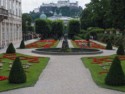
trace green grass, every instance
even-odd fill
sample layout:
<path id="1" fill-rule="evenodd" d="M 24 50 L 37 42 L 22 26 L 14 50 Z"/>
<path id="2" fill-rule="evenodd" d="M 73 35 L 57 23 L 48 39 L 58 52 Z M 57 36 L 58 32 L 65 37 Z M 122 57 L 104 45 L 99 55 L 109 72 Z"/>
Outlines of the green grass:
<path id="1" fill-rule="evenodd" d="M 14 89 L 26 87 L 31 86 L 33 86 L 37 81 L 38 80 L 41 73 L 45 68 L 48 63 L 49 59 L 50 58 L 42 57 L 41 57 L 39 58 L 40 62 L 38 63 L 31 63 L 32 65 L 29 69 L 28 68 L 26 73 L 27 77 L 27 82 L 22 84 L 10 84 L 9 85 L 8 80 L 2 81 L 0 81 L 0 92 Z M 9 74 L 10 71 L 8 71 L 9 67 L 9 62 L 14 62 L 12 60 L 6 59 L 2 59 L 2 62 L 5 62 L 3 68 L 3 70 L 0 70 L 0 76 L 7 76 L 8 78 Z M 27 63 L 29 62 L 25 60 L 21 60 L 22 63 Z M 26 56 L 28 55 L 16 54 L 18 56 Z M 0 58 L 2 55 L 4 54 L 0 54 Z M 32 56 L 27 56 L 30 57 Z"/>
<path id="2" fill-rule="evenodd" d="M 74 47 L 75 48 L 79 48 L 73 40 L 71 40 L 71 42 Z"/>
<path id="3" fill-rule="evenodd" d="M 57 42 L 50 48 L 56 48 L 59 42 L 59 40 L 57 40 Z"/>
<path id="4" fill-rule="evenodd" d="M 82 58 L 83 63 L 85 66 L 85 67 L 89 69 L 91 73 L 91 75 L 96 84 L 100 86 L 101 87 L 111 89 L 120 91 L 125 92 L 125 86 L 110 86 L 106 85 L 104 81 L 107 74 L 99 74 L 99 72 L 103 71 L 102 67 L 101 67 L 97 64 L 92 64 L 92 59 L 88 58 Z M 125 72 L 125 61 L 121 61 L 121 63 L 123 68 L 124 74 Z M 109 57 L 113 58 L 116 56 L 114 55 L 110 56 Z M 107 66 L 108 70 L 110 67 L 111 66 Z M 94 57 L 97 58 L 102 58 L 100 57 Z M 103 63 L 106 64 L 106 62 Z"/>

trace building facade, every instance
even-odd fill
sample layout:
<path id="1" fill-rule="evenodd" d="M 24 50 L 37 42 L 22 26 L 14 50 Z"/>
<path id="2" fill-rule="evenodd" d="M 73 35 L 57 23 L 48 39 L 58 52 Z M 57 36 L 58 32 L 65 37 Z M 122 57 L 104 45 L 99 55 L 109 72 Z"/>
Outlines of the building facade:
<path id="1" fill-rule="evenodd" d="M 58 0 L 57 3 L 51 3 L 47 4 L 43 3 L 42 6 L 46 7 L 50 6 L 51 7 L 58 7 L 58 8 L 66 6 L 69 7 L 78 7 L 78 1 L 74 2 L 70 2 L 69 0 Z"/>
<path id="2" fill-rule="evenodd" d="M 22 39 L 22 19 L 21 4 L 21 0 L 0 0 L 0 48 L 2 48 L 7 47 L 9 43 L 11 43 L 15 44 L 21 41 Z"/>

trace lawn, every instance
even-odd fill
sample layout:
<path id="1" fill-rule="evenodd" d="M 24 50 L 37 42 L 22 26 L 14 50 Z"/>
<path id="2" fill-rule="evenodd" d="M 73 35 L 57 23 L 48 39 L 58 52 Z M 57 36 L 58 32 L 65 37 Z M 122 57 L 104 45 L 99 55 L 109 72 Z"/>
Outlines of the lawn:
<path id="1" fill-rule="evenodd" d="M 113 56 L 107 56 L 93 57 L 88 57 L 82 58 L 83 64 L 84 62 L 85 67 L 89 69 L 91 73 L 92 77 L 96 84 L 102 87 L 115 90 L 121 91 L 125 92 L 125 86 L 110 86 L 106 85 L 104 81 L 106 76 L 108 72 L 113 59 L 115 56 L 116 55 L 111 55 Z M 125 56 L 119 56 L 120 60 L 121 60 L 121 64 L 123 68 L 124 74 L 125 72 Z"/>
<path id="2" fill-rule="evenodd" d="M 10 69 L 12 68 L 10 68 L 12 64 L 13 60 L 14 62 L 15 57 L 19 56 L 21 60 L 23 66 L 27 76 L 27 82 L 22 84 L 10 84 L 9 85 L 8 80 L 6 80 L 0 81 L 0 92 L 14 89 L 19 88 L 21 88 L 35 85 L 35 84 L 39 78 L 39 77 L 41 73 L 45 68 L 48 63 L 49 59 L 50 58 L 43 57 L 39 57 L 29 56 L 21 54 L 0 54 L 0 63 L 1 61 L 3 65 L 1 70 L 0 71 L 0 76 L 4 76 L 8 77 L 9 75 Z M 26 65 L 28 65 L 28 68 L 26 68 Z"/>
<path id="3" fill-rule="evenodd" d="M 37 41 L 33 43 L 26 45 L 26 48 L 55 48 L 59 42 L 60 41 L 54 40 L 40 40 L 38 41 Z"/>
<path id="4" fill-rule="evenodd" d="M 73 46 L 77 48 L 90 48 L 101 49 L 105 49 L 105 46 L 98 44 L 92 41 L 90 41 L 90 47 L 87 46 L 88 42 L 89 41 L 83 40 L 76 40 L 72 41 Z"/>

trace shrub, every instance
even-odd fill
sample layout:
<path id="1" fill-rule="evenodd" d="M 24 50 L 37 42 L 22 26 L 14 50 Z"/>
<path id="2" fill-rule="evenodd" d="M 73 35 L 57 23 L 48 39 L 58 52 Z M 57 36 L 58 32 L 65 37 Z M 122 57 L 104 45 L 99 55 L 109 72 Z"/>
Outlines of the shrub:
<path id="1" fill-rule="evenodd" d="M 110 40 L 108 40 L 107 43 L 106 49 L 108 50 L 112 50 L 113 49 L 112 44 Z"/>
<path id="2" fill-rule="evenodd" d="M 118 47 L 117 54 L 118 55 L 124 55 L 125 54 L 124 50 L 124 46 L 122 44 Z"/>
<path id="3" fill-rule="evenodd" d="M 90 34 L 88 34 L 90 33 L 86 34 L 86 40 L 89 41 L 90 39 Z"/>
<path id="4" fill-rule="evenodd" d="M 77 20 L 70 20 L 68 24 L 68 34 L 71 39 L 76 35 L 80 33 L 80 27 L 81 25 L 79 21 Z"/>
<path id="5" fill-rule="evenodd" d="M 81 40 L 82 38 L 78 36 L 74 36 L 74 40 Z"/>
<path id="6" fill-rule="evenodd" d="M 20 45 L 20 49 L 24 49 L 25 47 L 25 45 L 24 40 L 22 40 Z"/>
<path id="7" fill-rule="evenodd" d="M 17 57 L 13 63 L 9 76 L 9 83 L 20 84 L 21 83 L 25 83 L 26 81 L 26 75 L 24 71 L 21 63 L 19 57 Z"/>
<path id="8" fill-rule="evenodd" d="M 113 61 L 108 73 L 105 79 L 105 84 L 115 86 L 119 86 L 124 85 L 125 80 L 125 76 L 123 71 L 122 68 L 121 63 L 118 57 L 116 56 Z"/>
<path id="9" fill-rule="evenodd" d="M 10 43 L 6 51 L 7 54 L 16 53 L 16 51 L 12 43 Z"/>

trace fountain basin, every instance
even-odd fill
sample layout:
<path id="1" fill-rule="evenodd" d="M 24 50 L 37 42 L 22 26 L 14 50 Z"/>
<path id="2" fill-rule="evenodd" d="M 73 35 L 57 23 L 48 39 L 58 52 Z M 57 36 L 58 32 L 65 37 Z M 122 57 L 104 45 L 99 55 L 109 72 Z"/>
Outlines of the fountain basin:
<path id="1" fill-rule="evenodd" d="M 100 54 L 104 52 L 98 49 L 82 48 L 69 48 L 64 51 L 62 48 L 42 48 L 40 49 L 36 49 L 31 52 L 39 54 L 53 55 L 87 55 Z"/>

